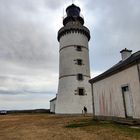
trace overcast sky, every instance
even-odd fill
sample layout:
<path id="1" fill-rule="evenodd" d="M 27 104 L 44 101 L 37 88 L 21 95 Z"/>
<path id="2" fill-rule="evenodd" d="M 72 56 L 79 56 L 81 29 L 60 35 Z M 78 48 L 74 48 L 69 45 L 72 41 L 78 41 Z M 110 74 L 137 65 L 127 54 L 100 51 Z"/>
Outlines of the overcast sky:
<path id="1" fill-rule="evenodd" d="M 71 4 L 71 0 L 0 0 L 0 109 L 20 109 L 43 108 L 49 108 L 49 100 L 56 96 L 55 95 L 58 87 L 59 53 L 59 45 L 57 39 L 57 32 L 62 26 L 62 20 L 66 7 Z M 91 39 L 89 43 L 90 49 L 90 65 L 92 77 L 106 70 L 119 61 L 121 58 L 119 53 L 121 49 L 127 48 L 133 50 L 133 52 L 140 50 L 140 1 L 138 0 L 75 0 L 75 4 L 81 7 L 81 12 L 85 20 L 85 25 L 91 30 Z"/>

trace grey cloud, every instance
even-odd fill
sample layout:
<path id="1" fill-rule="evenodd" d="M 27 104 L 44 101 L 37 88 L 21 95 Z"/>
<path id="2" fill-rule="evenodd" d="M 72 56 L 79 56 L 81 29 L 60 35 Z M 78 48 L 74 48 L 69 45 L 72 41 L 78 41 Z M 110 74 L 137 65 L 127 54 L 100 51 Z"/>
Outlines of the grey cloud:
<path id="1" fill-rule="evenodd" d="M 52 8 L 53 10 L 56 9 L 60 8 L 63 3 L 64 5 L 64 1 L 66 0 L 58 0 L 60 1 L 52 0 L 45 0 L 46 4 L 46 6 Z"/>
<path id="2" fill-rule="evenodd" d="M 0 50 L 1 48 L 0 57 L 1 59 L 6 60 L 20 64 L 29 66 L 34 67 L 39 67 L 51 68 L 56 69 L 57 64 L 56 63 L 58 55 L 54 50 L 57 45 L 56 36 L 52 31 L 50 27 L 45 25 L 51 24 L 47 20 L 47 15 L 41 15 L 42 12 L 32 12 L 31 17 L 32 18 L 28 17 L 28 13 L 30 16 L 30 13 L 24 9 L 20 9 L 25 7 L 22 5 L 26 4 L 27 5 L 29 4 L 27 3 L 20 2 L 20 7 L 18 7 L 19 3 L 16 1 L 12 2 L 14 3 L 9 2 L 10 4 L 6 6 L 12 7 L 8 11 L 6 7 L 2 8 L 3 12 L 0 12 L 0 22 L 1 20 L 0 27 L 0 33 L 1 31 L 0 38 Z M 25 18 L 26 16 L 26 20 L 22 20 Z M 13 7 L 12 5 L 14 5 L 14 9 Z M 41 23 L 40 21 L 41 18 Z"/>
<path id="3" fill-rule="evenodd" d="M 12 90 L 14 91 L 10 90 L 1 90 L 0 88 L 0 94 L 3 95 L 1 94 L 5 95 L 9 95 L 7 94 L 12 95 L 23 95 L 30 96 L 31 94 L 35 95 L 36 94 L 40 95 L 41 94 L 54 95 L 55 97 L 55 93 L 51 91 L 46 90 L 48 91 L 31 91 L 26 89 L 24 90 L 25 89 L 21 90 L 22 89 L 18 90 Z"/>
<path id="4" fill-rule="evenodd" d="M 47 74 L 45 73 L 41 73 L 39 74 L 38 72 L 33 74 L 33 70 L 32 72 L 32 76 L 31 74 L 27 75 L 21 75 L 23 74 L 17 75 L 4 75 L 0 76 L 0 93 L 21 93 L 46 93 L 46 95 L 49 91 L 49 93 L 53 93 L 56 92 L 57 80 L 58 76 L 53 73 L 49 72 Z"/>
<path id="5" fill-rule="evenodd" d="M 1 0 L 0 3 L 0 67 L 0 108 L 25 108 L 38 108 L 44 104 L 44 108 L 48 108 L 50 99 L 55 96 L 58 80 L 57 72 L 58 74 L 58 51 L 57 32 L 57 28 L 56 23 L 58 26 L 58 17 L 56 17 L 57 11 L 60 8 L 62 1 L 54 2 L 56 1 L 38 0 L 5 0 Z"/>
<path id="6" fill-rule="evenodd" d="M 0 94 L 2 95 L 2 94 L 6 95 L 10 94 L 9 95 L 13 94 L 11 95 L 23 94 L 25 92 L 21 91 L 16 91 L 18 90 L 14 91 L 10 91 L 12 90 L 7 91 L 3 90 L 0 90 Z"/>
<path id="7" fill-rule="evenodd" d="M 7 59 L 13 62 L 24 65 L 35 67 L 37 66 L 38 68 L 39 66 L 46 67 L 53 67 L 57 68 L 54 65 L 56 60 L 57 54 L 53 52 L 53 47 L 52 49 L 49 43 L 49 38 L 47 42 L 47 38 L 45 41 L 45 37 L 50 36 L 51 39 L 51 35 L 47 34 L 38 35 L 40 34 L 35 32 L 37 31 L 30 29 L 26 28 L 26 30 L 22 31 L 21 32 L 19 28 L 17 31 L 19 31 L 22 35 L 22 33 L 24 34 L 23 36 L 19 34 L 18 36 L 18 33 L 14 34 L 12 32 L 8 34 L 7 35 L 5 39 L 6 40 L 1 40 L 1 44 L 3 41 L 3 45 L 0 47 L 1 49 L 1 59 L 7 60 L 5 59 Z M 55 42 L 54 45 L 55 47 Z"/>
<path id="8" fill-rule="evenodd" d="M 60 1 L 52 0 L 12 0 L 12 3 L 11 0 L 1 0 L 0 3 L 1 6 L 8 8 L 10 7 L 10 9 L 16 9 L 17 13 L 19 11 L 17 10 L 22 10 L 30 12 L 33 12 L 31 11 L 35 12 L 37 10 L 39 10 L 45 8 L 49 8 L 55 10 L 61 6 L 62 4 L 63 2 L 64 4 L 64 0 L 58 0 Z"/>
<path id="9" fill-rule="evenodd" d="M 29 96 L 25 95 L 27 94 L 11 95 L 12 94 L 6 95 L 8 94 L 2 95 L 0 93 L 0 109 L 8 109 L 6 110 L 15 109 L 29 109 L 44 108 L 48 108 L 49 106 L 49 101 L 52 97 L 53 98 L 54 95 L 52 94 L 53 95 L 47 94 L 32 94 Z"/>
<path id="10" fill-rule="evenodd" d="M 93 70 L 102 70 L 102 71 L 110 67 L 114 64 L 118 62 L 120 60 L 120 56 L 119 51 L 124 48 L 132 49 L 133 51 L 134 52 L 139 50 L 140 38 L 139 40 L 140 34 L 140 27 L 139 29 L 140 21 L 140 11 L 139 9 L 140 1 L 134 0 L 125 0 L 121 1 L 115 0 L 107 0 L 103 1 L 99 0 L 94 0 L 91 4 L 87 3 L 87 6 L 90 13 L 94 18 L 96 20 L 88 19 L 92 22 L 90 22 L 92 40 L 91 41 L 91 47 L 94 49 L 91 49 L 91 64 L 95 66 Z M 96 60 L 98 60 L 98 63 L 95 63 Z"/>
<path id="11" fill-rule="evenodd" d="M 18 108 L 16 105 L 18 104 L 20 108 L 32 108 L 37 107 L 37 98 L 39 98 L 38 103 L 41 107 L 41 98 L 43 106 L 49 107 L 49 100 L 53 97 L 57 90 L 58 78 L 58 63 L 59 45 L 57 41 L 57 32 L 62 25 L 62 9 L 67 4 L 71 4 L 70 2 L 62 0 L 59 1 L 51 0 L 0 0 L 0 71 L 0 108 Z M 81 10 L 85 17 L 85 25 L 91 30 L 90 51 L 91 72 L 99 73 L 112 66 L 120 60 L 120 56 L 119 51 L 126 47 L 135 51 L 139 50 L 140 38 L 140 11 L 139 9 L 140 1 L 136 0 L 103 0 L 90 0 L 86 1 L 83 0 L 74 2 L 83 7 Z"/>

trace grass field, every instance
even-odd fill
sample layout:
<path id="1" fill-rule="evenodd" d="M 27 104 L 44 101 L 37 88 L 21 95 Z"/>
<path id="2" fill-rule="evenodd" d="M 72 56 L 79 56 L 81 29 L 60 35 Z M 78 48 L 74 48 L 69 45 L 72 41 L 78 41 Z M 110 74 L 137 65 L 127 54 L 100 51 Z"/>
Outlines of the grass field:
<path id="1" fill-rule="evenodd" d="M 17 115 L 10 115 L 0 116 L 0 140 L 136 140 L 140 139 L 140 129 L 128 128 L 130 127 L 116 124 L 110 122 L 102 121 L 96 121 L 89 117 L 77 116 L 79 117 L 65 116 L 59 116 L 44 114 L 19 114 L 21 115 L 15 114 Z"/>

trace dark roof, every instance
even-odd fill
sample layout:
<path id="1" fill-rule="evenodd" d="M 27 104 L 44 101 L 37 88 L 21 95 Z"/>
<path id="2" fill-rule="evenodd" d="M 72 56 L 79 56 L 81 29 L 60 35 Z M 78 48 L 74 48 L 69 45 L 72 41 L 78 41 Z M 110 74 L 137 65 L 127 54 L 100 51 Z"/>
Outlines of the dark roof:
<path id="1" fill-rule="evenodd" d="M 75 10 L 73 9 L 78 9 L 79 13 L 80 11 L 80 7 L 79 7 L 74 4 L 71 5 L 66 8 L 66 12 L 70 9 Z"/>
<path id="2" fill-rule="evenodd" d="M 51 102 L 57 99 L 57 97 L 56 97 L 52 99 L 49 101 Z"/>
<path id="3" fill-rule="evenodd" d="M 90 83 L 93 83 L 103 79 L 112 75 L 125 69 L 139 62 L 140 62 L 140 51 L 139 51 L 135 53 L 130 56 L 130 57 L 123 61 L 118 62 L 118 63 L 103 73 L 98 76 L 94 78 L 89 80 Z"/>

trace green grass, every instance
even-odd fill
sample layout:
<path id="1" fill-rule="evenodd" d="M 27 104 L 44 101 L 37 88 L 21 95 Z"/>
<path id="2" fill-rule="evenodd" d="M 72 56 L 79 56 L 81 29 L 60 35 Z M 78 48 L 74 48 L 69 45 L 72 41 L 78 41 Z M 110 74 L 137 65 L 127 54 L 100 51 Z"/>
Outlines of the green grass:
<path id="1" fill-rule="evenodd" d="M 132 137 L 138 139 L 140 139 L 140 129 L 130 128 L 131 127 L 127 125 L 123 125 L 119 124 L 109 121 L 101 121 L 90 119 L 86 120 L 82 120 L 66 125 L 66 128 L 80 128 L 85 130 L 88 131 L 105 130 L 105 129 L 110 131 L 110 133 L 115 131 L 120 133 L 120 134 Z M 89 128 L 90 126 L 90 130 Z"/>
<path id="2" fill-rule="evenodd" d="M 80 121 L 73 123 L 71 123 L 65 126 L 68 128 L 73 128 L 84 127 L 88 126 L 97 125 L 98 121 L 94 120 L 80 120 Z"/>
<path id="3" fill-rule="evenodd" d="M 65 126 L 68 128 L 76 128 L 81 127 L 94 126 L 98 126 L 107 127 L 111 124 L 114 124 L 108 121 L 101 121 L 90 119 L 86 119 L 88 120 L 82 120 L 72 123 L 69 124 Z"/>
<path id="4" fill-rule="evenodd" d="M 114 128 L 119 129 L 117 130 L 121 131 L 127 135 L 132 136 L 138 138 L 140 138 L 140 129 L 132 128 L 131 127 L 127 125 L 123 125 L 117 124 L 113 123 L 115 124 L 112 124 Z"/>

